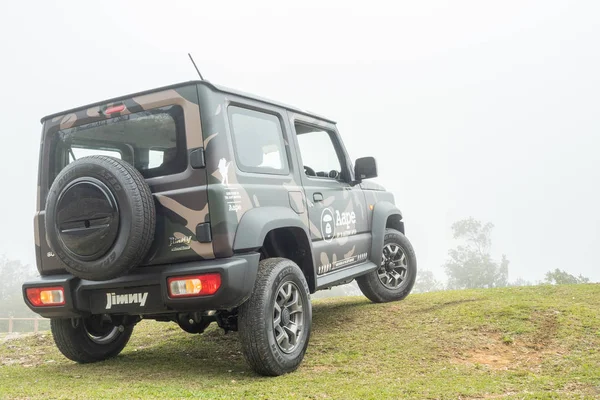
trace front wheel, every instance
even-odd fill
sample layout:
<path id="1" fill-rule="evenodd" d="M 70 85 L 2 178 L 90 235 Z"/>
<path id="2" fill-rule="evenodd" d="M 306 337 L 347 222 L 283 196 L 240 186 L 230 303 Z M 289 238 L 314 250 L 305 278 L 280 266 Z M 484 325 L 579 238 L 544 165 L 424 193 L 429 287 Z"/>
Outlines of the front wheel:
<path id="1" fill-rule="evenodd" d="M 81 363 L 88 363 L 100 361 L 114 357 L 120 353 L 128 342 L 131 336 L 133 329 L 133 325 L 124 326 L 122 325 L 117 326 L 108 321 L 106 321 L 99 315 L 86 318 L 82 318 L 74 320 L 70 319 L 51 319 L 51 330 L 56 346 L 64 356 L 71 360 Z"/>
<path id="2" fill-rule="evenodd" d="M 239 334 L 244 356 L 254 371 L 262 375 L 277 376 L 294 371 L 301 363 L 308 345 L 311 328 L 312 312 L 308 286 L 302 271 L 293 261 L 282 258 L 270 258 L 261 261 L 253 292 L 250 298 L 239 308 L 238 317 Z"/>
<path id="3" fill-rule="evenodd" d="M 359 287 L 363 294 L 370 300 L 378 303 L 402 300 L 411 292 L 415 282 L 417 271 L 417 264 L 415 252 L 410 242 L 401 232 L 387 228 L 384 240 L 384 246 L 382 250 L 382 260 L 379 268 L 372 272 L 356 279 Z"/>

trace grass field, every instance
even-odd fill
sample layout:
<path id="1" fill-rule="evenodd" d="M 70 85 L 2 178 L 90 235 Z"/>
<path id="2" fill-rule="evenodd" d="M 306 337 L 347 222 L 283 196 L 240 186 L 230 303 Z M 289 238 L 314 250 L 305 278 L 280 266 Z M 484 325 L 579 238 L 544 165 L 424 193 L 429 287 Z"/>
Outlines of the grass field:
<path id="1" fill-rule="evenodd" d="M 381 398 L 422 398 L 441 399 L 502 398 L 527 399 L 600 398 L 600 285 L 548 286 L 443 292 L 412 295 L 400 303 L 372 304 L 360 297 L 320 300 L 314 303 L 313 331 L 308 352 L 298 372 L 277 378 L 265 378 L 255 375 L 244 363 L 235 332 L 226 335 L 214 328 L 202 335 L 188 335 L 171 323 L 142 322 L 137 326 L 131 342 L 117 359 L 90 365 L 78 365 L 63 358 L 54 347 L 52 339 L 48 333 L 0 343 L 0 397 L 5 398 L 203 398 L 259 398 L 263 399 L 306 398 L 318 399 Z"/>

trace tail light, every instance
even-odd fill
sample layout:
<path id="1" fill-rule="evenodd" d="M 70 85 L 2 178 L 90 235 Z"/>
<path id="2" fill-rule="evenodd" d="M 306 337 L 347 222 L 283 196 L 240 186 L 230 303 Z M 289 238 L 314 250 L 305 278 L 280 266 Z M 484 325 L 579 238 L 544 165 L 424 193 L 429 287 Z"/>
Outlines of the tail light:
<path id="1" fill-rule="evenodd" d="M 35 288 L 26 288 L 26 294 L 27 298 L 33 306 L 39 307 L 48 306 L 59 306 L 65 304 L 64 288 L 60 287 L 51 287 L 47 288 L 41 287 Z"/>
<path id="2" fill-rule="evenodd" d="M 215 294 L 221 284 L 221 276 L 217 273 L 212 273 L 210 274 L 206 274 L 190 276 L 172 277 L 168 278 L 167 283 L 168 283 L 169 297 L 173 298 L 202 296 Z"/>

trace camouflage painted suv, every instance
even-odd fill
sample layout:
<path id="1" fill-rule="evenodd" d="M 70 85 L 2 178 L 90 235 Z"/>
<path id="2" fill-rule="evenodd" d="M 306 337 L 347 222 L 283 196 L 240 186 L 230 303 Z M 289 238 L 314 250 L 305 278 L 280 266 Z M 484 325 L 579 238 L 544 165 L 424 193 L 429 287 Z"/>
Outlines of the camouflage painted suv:
<path id="1" fill-rule="evenodd" d="M 193 81 L 113 99 L 44 117 L 41 143 L 35 237 L 39 280 L 23 284 L 24 300 L 33 311 L 50 319 L 56 345 L 67 358 L 81 363 L 99 361 L 116 355 L 124 348 L 140 318 L 175 322 L 188 333 L 202 333 L 212 321 L 226 330 L 238 331 L 245 357 L 253 369 L 263 375 L 279 375 L 297 369 L 308 346 L 311 324 L 310 293 L 356 280 L 363 293 L 375 303 L 404 299 L 411 291 L 416 275 L 416 257 L 405 235 L 402 216 L 388 191 L 364 180 L 378 175 L 374 158 L 368 157 L 351 162 L 333 121 L 293 107 L 213 85 L 205 81 Z"/>

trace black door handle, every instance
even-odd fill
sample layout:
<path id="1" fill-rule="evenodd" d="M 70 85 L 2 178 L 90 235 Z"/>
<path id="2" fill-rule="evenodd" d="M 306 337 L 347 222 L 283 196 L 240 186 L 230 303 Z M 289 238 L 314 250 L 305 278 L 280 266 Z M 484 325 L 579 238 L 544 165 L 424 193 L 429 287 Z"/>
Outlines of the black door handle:
<path id="1" fill-rule="evenodd" d="M 323 195 L 320 193 L 317 192 L 313 194 L 313 199 L 316 203 L 317 202 L 323 201 Z"/>

